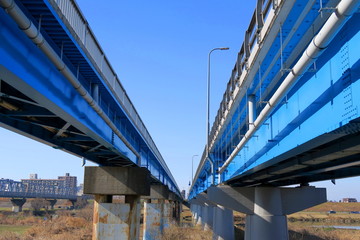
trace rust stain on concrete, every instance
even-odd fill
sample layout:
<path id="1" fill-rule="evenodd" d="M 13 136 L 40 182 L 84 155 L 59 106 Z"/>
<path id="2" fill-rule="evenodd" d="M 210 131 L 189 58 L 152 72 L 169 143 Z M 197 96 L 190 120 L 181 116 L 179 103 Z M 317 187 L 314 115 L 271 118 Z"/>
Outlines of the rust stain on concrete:
<path id="1" fill-rule="evenodd" d="M 94 202 L 94 207 L 93 222 L 94 224 L 98 222 L 99 215 L 98 210 L 99 210 L 98 207 L 99 209 L 98 203 Z"/>
<path id="2" fill-rule="evenodd" d="M 123 227 L 122 234 L 121 235 L 122 239 L 130 239 L 130 227 L 129 226 L 124 228 Z"/>
<path id="3" fill-rule="evenodd" d="M 104 224 L 108 223 L 108 214 L 103 215 L 105 216 L 99 217 L 99 221 L 100 223 L 104 223 Z"/>

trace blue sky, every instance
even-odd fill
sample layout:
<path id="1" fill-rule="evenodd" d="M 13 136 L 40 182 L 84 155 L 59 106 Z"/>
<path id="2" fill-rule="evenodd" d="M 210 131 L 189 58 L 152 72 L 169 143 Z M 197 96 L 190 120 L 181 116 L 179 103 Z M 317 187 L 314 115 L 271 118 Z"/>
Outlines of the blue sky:
<path id="1" fill-rule="evenodd" d="M 230 47 L 229 51 L 217 51 L 212 54 L 211 83 L 211 124 L 217 111 L 228 80 L 255 6 L 255 0 L 247 1 L 231 0 L 167 1 L 163 0 L 145 1 L 134 0 L 130 1 L 113 1 L 77 0 L 81 9 L 137 110 L 173 174 L 180 188 L 187 190 L 191 175 L 192 155 L 201 155 L 205 146 L 206 134 L 206 97 L 207 59 L 209 51 L 216 47 Z M 82 160 L 67 153 L 60 151 L 0 128 L 0 146 L 1 160 L 0 177 L 15 179 L 28 178 L 29 173 L 38 173 L 40 178 L 55 178 L 67 172 L 77 176 L 82 183 L 83 175 Z M 315 185 L 328 187 L 328 199 L 338 200 L 344 197 L 357 197 L 360 201 L 360 193 L 352 191 L 359 181 L 359 177 L 345 180 L 338 180 L 334 187 L 329 181 Z M 194 172 L 200 158 L 194 157 Z"/>

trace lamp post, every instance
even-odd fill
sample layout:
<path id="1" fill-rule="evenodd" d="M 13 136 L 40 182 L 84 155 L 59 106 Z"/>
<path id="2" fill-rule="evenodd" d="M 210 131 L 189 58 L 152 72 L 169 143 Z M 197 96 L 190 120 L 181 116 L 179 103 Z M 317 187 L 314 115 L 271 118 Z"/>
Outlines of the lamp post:
<path id="1" fill-rule="evenodd" d="M 191 183 L 193 183 L 193 177 L 194 179 L 193 172 L 193 163 L 194 157 L 199 156 L 197 155 L 193 155 L 192 158 L 192 178 Z"/>
<path id="2" fill-rule="evenodd" d="M 211 60 L 210 62 L 211 53 L 216 50 L 229 50 L 229 48 L 227 47 L 222 47 L 220 48 L 215 48 L 210 51 L 208 55 L 208 67 L 207 86 L 207 129 L 206 148 L 206 157 L 209 161 L 211 165 L 213 178 L 212 183 L 213 185 L 215 180 L 214 177 L 215 175 L 214 170 L 214 166 L 212 161 L 209 156 L 209 146 L 210 124 L 209 120 L 210 116 L 210 66 Z"/>

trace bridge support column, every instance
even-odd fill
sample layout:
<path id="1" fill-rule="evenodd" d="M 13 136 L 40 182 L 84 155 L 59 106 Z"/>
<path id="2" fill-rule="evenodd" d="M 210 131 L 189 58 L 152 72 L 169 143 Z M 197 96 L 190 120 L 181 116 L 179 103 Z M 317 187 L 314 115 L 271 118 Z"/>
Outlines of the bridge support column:
<path id="1" fill-rule="evenodd" d="M 179 201 L 177 196 L 172 192 L 170 192 L 169 195 L 169 201 L 171 205 L 172 213 L 172 218 L 176 223 L 180 223 L 181 205 Z"/>
<path id="2" fill-rule="evenodd" d="M 54 205 L 56 204 L 57 200 L 55 199 L 46 199 L 47 203 L 48 201 L 50 205 L 50 209 L 53 210 L 54 210 Z"/>
<path id="3" fill-rule="evenodd" d="M 274 239 L 285 240 L 289 240 L 286 215 L 326 202 L 326 189 L 322 188 L 309 187 L 289 188 L 265 187 L 259 187 L 247 188 L 224 186 L 218 187 L 212 187 L 208 189 L 208 195 L 210 200 L 218 204 L 239 212 L 246 213 L 245 236 L 245 240 L 270 240 Z"/>
<path id="4" fill-rule="evenodd" d="M 195 220 L 196 214 L 195 209 L 196 211 L 196 205 L 191 203 L 188 205 L 190 205 L 190 209 L 192 217 L 192 223 L 195 224 Z"/>
<path id="5" fill-rule="evenodd" d="M 235 240 L 234 225 L 233 211 L 222 206 L 218 205 L 214 207 L 213 224 L 213 240 Z"/>
<path id="6" fill-rule="evenodd" d="M 202 210 L 203 202 L 197 199 L 193 199 L 190 201 L 191 207 L 189 208 L 191 208 L 193 219 L 193 225 L 198 226 L 202 225 L 203 220 L 202 217 Z"/>
<path id="7" fill-rule="evenodd" d="M 98 240 L 119 239 L 130 240 L 139 238 L 141 209 L 140 200 L 141 195 L 150 195 L 150 175 L 147 169 L 143 168 L 117 167 L 86 167 L 84 181 L 84 194 L 95 194 L 94 208 L 93 231 L 93 240 Z M 112 195 L 125 195 L 125 203 L 112 203 Z"/>
<path id="8" fill-rule="evenodd" d="M 204 205 L 200 208 L 202 209 L 201 213 L 202 217 L 202 226 L 204 230 L 209 230 L 213 229 L 213 218 L 214 214 L 213 207 L 211 204 L 204 203 Z"/>
<path id="9" fill-rule="evenodd" d="M 162 232 L 164 232 L 164 230 L 170 227 L 172 215 L 171 206 L 172 205 L 164 200 L 163 201 L 163 207 L 162 224 Z"/>
<path id="10" fill-rule="evenodd" d="M 213 229 L 214 221 L 214 206 L 212 205 L 208 205 L 207 208 L 207 218 L 205 219 L 205 223 L 204 230 L 211 230 Z"/>
<path id="11" fill-rule="evenodd" d="M 182 203 L 179 201 L 175 201 L 175 219 L 177 223 L 180 223 L 181 219 L 182 207 Z"/>
<path id="12" fill-rule="evenodd" d="M 77 201 L 77 199 L 69 199 L 69 200 L 71 203 L 73 208 L 75 208 L 75 204 Z"/>
<path id="13" fill-rule="evenodd" d="M 144 214 L 143 237 L 144 240 L 151 240 L 160 239 L 164 229 L 168 228 L 170 224 L 171 214 L 172 213 L 171 208 L 171 204 L 164 201 L 169 198 L 169 191 L 166 185 L 152 185 L 149 197 L 144 198 L 148 200 L 144 204 Z M 156 201 L 158 203 L 152 203 Z"/>
<path id="14" fill-rule="evenodd" d="M 168 201 L 170 205 L 170 212 L 171 210 L 170 216 L 171 222 L 177 221 L 176 220 L 176 204 L 175 200 L 174 193 L 170 192 L 169 193 Z"/>
<path id="15" fill-rule="evenodd" d="M 197 196 L 198 201 L 204 202 L 204 207 L 206 212 L 203 216 L 203 222 L 204 230 L 208 230 L 213 229 L 213 239 L 220 240 L 226 239 L 233 240 L 235 236 L 234 231 L 234 226 L 233 211 L 222 206 L 217 205 L 213 202 L 209 200 L 209 195 L 202 193 Z"/>
<path id="16" fill-rule="evenodd" d="M 26 199 L 25 198 L 17 199 L 13 198 L 12 200 L 11 198 L 12 206 L 13 204 L 12 211 L 15 212 L 22 212 L 22 208 L 26 201 Z"/>
<path id="17" fill-rule="evenodd" d="M 213 229 L 213 218 L 214 214 L 213 207 L 214 207 L 212 203 L 207 200 L 206 194 L 202 193 L 197 196 L 197 202 L 198 200 L 201 204 L 198 205 L 200 210 L 199 213 L 199 218 L 198 225 L 201 225 L 204 230 L 208 230 Z"/>
<path id="18" fill-rule="evenodd" d="M 200 221 L 200 225 L 201 225 L 201 219 L 199 214 L 201 206 L 197 204 L 192 204 L 193 212 L 193 225 L 198 225 L 198 222 Z"/>
<path id="19" fill-rule="evenodd" d="M 254 213 L 246 215 L 245 230 L 245 240 L 256 239 L 288 239 L 288 234 L 287 219 L 286 215 L 282 212 L 282 204 L 281 193 L 280 188 L 255 188 L 254 205 Z"/>
<path id="20" fill-rule="evenodd" d="M 203 224 L 202 206 L 203 205 L 198 204 L 200 205 L 197 205 L 196 214 L 195 225 L 198 226 L 202 226 Z"/>
<path id="21" fill-rule="evenodd" d="M 173 222 L 177 222 L 177 216 L 176 205 L 177 207 L 176 201 L 170 200 L 169 200 L 171 211 L 171 221 Z"/>

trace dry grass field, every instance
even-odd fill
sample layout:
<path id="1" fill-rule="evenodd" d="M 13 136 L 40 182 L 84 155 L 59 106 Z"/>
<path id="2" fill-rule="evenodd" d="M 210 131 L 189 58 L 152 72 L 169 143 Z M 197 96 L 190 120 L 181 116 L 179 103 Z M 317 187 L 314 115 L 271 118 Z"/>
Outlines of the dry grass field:
<path id="1" fill-rule="evenodd" d="M 92 227 L 92 203 L 80 210 L 58 210 L 50 215 L 39 216 L 32 216 L 31 212 L 27 212 L 14 214 L 9 211 L 4 211 L 0 212 L 0 240 L 86 240 L 91 239 Z M 351 214 L 348 212 L 360 210 L 360 204 L 332 203 L 325 203 L 305 211 L 293 214 L 289 216 L 289 234 L 290 240 L 360 240 L 360 230 L 353 230 L 337 229 L 330 227 L 333 225 L 353 225 L 360 226 L 360 214 Z M 211 231 L 204 231 L 198 227 L 192 227 L 192 221 L 191 212 L 185 206 L 179 226 L 175 225 L 166 230 L 161 240 L 208 240 L 212 239 L 212 235 Z M 234 216 L 235 224 L 235 233 L 236 239 L 244 239 L 245 222 L 244 221 L 245 215 L 240 213 L 235 212 Z M 334 214 L 328 214 L 329 209 L 337 212 Z M 326 227 L 313 227 L 316 225 Z"/>
<path id="2" fill-rule="evenodd" d="M 28 213 L 13 214 L 9 212 L 0 213 L 0 240 L 78 240 L 90 240 L 92 231 L 92 213 L 93 215 L 92 207 L 89 206 L 80 210 L 70 211 L 64 210 L 58 211 L 53 215 L 46 215 L 39 217 L 32 216 Z"/>

